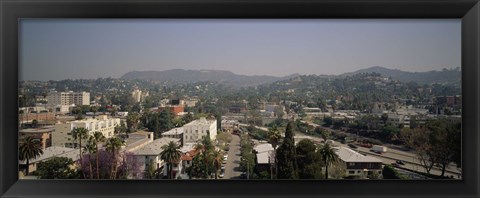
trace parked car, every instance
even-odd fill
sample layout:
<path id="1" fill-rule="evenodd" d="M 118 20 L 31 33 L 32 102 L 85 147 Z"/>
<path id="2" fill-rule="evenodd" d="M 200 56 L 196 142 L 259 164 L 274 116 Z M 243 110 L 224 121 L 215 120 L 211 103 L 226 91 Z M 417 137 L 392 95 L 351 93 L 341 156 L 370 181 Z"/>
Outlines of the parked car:
<path id="1" fill-rule="evenodd" d="M 219 177 L 222 178 L 224 177 L 225 173 L 225 168 L 223 165 L 220 171 Z"/>
<path id="2" fill-rule="evenodd" d="M 391 163 L 391 166 L 396 167 L 400 166 L 396 163 Z"/>
<path id="3" fill-rule="evenodd" d="M 397 159 L 396 164 L 402 165 L 405 165 L 405 162 L 400 160 L 398 160 Z"/>
<path id="4" fill-rule="evenodd" d="M 354 148 L 355 149 L 359 147 L 351 143 L 350 143 L 347 145 L 351 148 Z"/>

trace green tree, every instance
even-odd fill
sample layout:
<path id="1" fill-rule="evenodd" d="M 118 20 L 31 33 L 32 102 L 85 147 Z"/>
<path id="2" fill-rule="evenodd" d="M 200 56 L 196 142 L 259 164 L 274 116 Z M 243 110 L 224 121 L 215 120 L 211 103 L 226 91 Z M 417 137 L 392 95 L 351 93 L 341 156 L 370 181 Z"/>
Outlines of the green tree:
<path id="1" fill-rule="evenodd" d="M 96 131 L 97 132 L 94 132 L 93 136 L 91 136 L 93 139 L 94 144 L 95 142 L 94 148 L 95 148 L 96 166 L 96 171 L 97 179 L 100 179 L 99 158 L 99 148 L 98 144 L 105 142 L 106 140 L 105 136 L 100 132 Z"/>
<path id="2" fill-rule="evenodd" d="M 219 150 L 214 150 L 212 153 L 212 157 L 215 170 L 215 179 L 218 179 L 218 172 L 220 169 L 223 162 L 223 152 L 222 152 Z"/>
<path id="3" fill-rule="evenodd" d="M 144 173 L 144 179 L 155 179 L 156 177 L 156 169 L 154 161 L 151 159 L 150 159 L 147 167 Z"/>
<path id="4" fill-rule="evenodd" d="M 37 170 L 35 171 L 36 175 L 40 177 L 40 179 L 78 179 L 79 177 L 78 172 L 71 168 L 74 164 L 74 162 L 71 158 L 63 157 L 54 157 L 46 161 L 39 162 L 37 166 Z"/>
<path id="5" fill-rule="evenodd" d="M 328 171 L 329 165 L 332 165 L 336 163 L 339 159 L 338 155 L 336 153 L 336 149 L 330 146 L 330 144 L 326 143 L 318 151 L 320 155 L 323 160 L 325 167 L 325 179 L 328 179 Z"/>
<path id="6" fill-rule="evenodd" d="M 276 125 L 275 125 L 270 128 L 267 134 L 267 139 L 268 141 L 272 146 L 274 150 L 274 153 L 277 153 L 277 147 L 279 144 L 281 140 L 281 136 L 279 131 Z M 278 171 L 277 166 L 277 158 L 274 159 L 275 173 L 275 178 L 276 176 Z M 271 172 L 271 174 L 273 178 L 273 174 Z"/>
<path id="7" fill-rule="evenodd" d="M 83 157 L 82 144 L 82 140 L 86 139 L 88 135 L 88 130 L 82 127 L 78 127 L 80 128 L 74 128 L 71 132 L 74 139 L 74 140 L 78 142 L 79 156 L 81 164 L 83 163 Z M 85 179 L 85 174 L 84 177 Z"/>
<path id="8" fill-rule="evenodd" d="M 161 159 L 167 163 L 167 172 L 169 176 L 170 179 L 173 179 L 173 166 L 174 164 L 179 162 L 182 153 L 179 149 L 180 147 L 175 142 L 171 141 L 166 145 L 162 146 L 162 151 L 160 154 Z"/>
<path id="9" fill-rule="evenodd" d="M 41 155 L 43 154 L 43 150 L 41 149 L 42 145 L 42 143 L 37 139 L 32 138 L 34 137 L 28 136 L 27 137 L 20 141 L 19 148 L 19 160 L 23 161 L 26 160 L 26 175 L 30 174 L 29 173 L 29 163 L 30 159 L 35 159 Z"/>
<path id="10" fill-rule="evenodd" d="M 120 149 L 121 149 L 121 147 L 125 145 L 125 142 L 119 138 L 117 137 L 112 137 L 114 138 L 109 138 L 106 143 L 106 150 L 112 154 L 112 159 L 111 170 L 110 179 L 116 179 L 116 174 L 118 166 L 117 161 Z"/>
<path id="11" fill-rule="evenodd" d="M 96 113 L 99 109 L 98 106 L 91 106 L 90 109 L 90 111 L 94 113 L 93 118 L 95 118 Z"/>
<path id="12" fill-rule="evenodd" d="M 278 165 L 278 170 L 277 177 L 281 179 L 297 179 L 298 177 L 297 167 L 296 162 L 296 155 L 294 137 L 294 133 L 292 129 L 292 122 L 289 122 L 286 128 L 285 137 L 283 142 L 277 150 L 277 156 L 276 154 Z"/>
<path id="13" fill-rule="evenodd" d="M 94 139 L 93 136 L 89 136 L 89 137 L 87 141 L 87 145 L 86 143 L 84 150 L 90 155 L 88 155 L 89 175 L 90 179 L 93 179 L 94 172 L 93 174 L 92 156 L 95 154 L 96 150 L 96 144 Z"/>
<path id="14" fill-rule="evenodd" d="M 139 114 L 135 112 L 131 113 L 130 112 L 127 116 L 126 120 L 128 131 L 129 132 L 133 132 L 137 130 L 138 123 L 139 119 Z"/>
<path id="15" fill-rule="evenodd" d="M 316 152 L 316 146 L 311 140 L 307 139 L 302 139 L 304 140 L 299 141 L 296 146 L 296 152 L 297 156 L 298 170 L 299 178 L 302 179 L 314 179 L 319 178 L 321 171 L 317 171 L 321 168 L 317 153 Z"/>

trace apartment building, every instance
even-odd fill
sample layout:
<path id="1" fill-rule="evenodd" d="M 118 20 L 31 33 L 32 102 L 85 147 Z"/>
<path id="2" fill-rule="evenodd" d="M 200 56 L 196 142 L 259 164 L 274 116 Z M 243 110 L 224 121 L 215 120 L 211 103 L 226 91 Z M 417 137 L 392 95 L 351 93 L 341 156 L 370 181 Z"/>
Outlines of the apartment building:
<path id="1" fill-rule="evenodd" d="M 78 106 L 85 105 L 90 105 L 90 93 L 88 92 L 75 92 L 71 91 L 67 92 L 59 92 L 53 91 L 55 92 L 50 92 L 47 96 L 48 105 L 50 106 L 65 105 L 70 105 L 74 104 Z"/>
<path id="2" fill-rule="evenodd" d="M 199 141 L 205 136 L 209 135 L 211 140 L 215 140 L 216 139 L 217 131 L 217 120 L 213 119 L 214 120 L 208 120 L 205 118 L 201 118 L 197 120 L 196 120 L 184 125 L 183 128 L 184 128 L 183 133 L 183 145 L 185 145 L 185 143 L 195 143 Z"/>
<path id="3" fill-rule="evenodd" d="M 59 146 L 64 147 L 75 148 L 78 146 L 74 139 L 72 135 L 72 131 L 74 128 L 78 128 L 82 127 L 87 129 L 89 135 L 93 135 L 97 131 L 102 133 L 106 138 L 110 138 L 114 135 L 114 131 L 116 126 L 120 125 L 120 118 L 110 118 L 106 115 L 100 115 L 94 119 L 90 118 L 82 120 L 78 120 L 70 122 L 64 123 L 59 123 L 55 124 L 55 130 L 52 134 L 52 146 Z"/>
<path id="4" fill-rule="evenodd" d="M 339 157 L 343 164 L 346 169 L 346 176 L 366 176 L 375 173 L 381 176 L 383 168 L 382 161 L 374 157 L 370 156 L 366 156 L 359 153 L 349 148 L 343 147 L 336 147 L 336 153 Z"/>

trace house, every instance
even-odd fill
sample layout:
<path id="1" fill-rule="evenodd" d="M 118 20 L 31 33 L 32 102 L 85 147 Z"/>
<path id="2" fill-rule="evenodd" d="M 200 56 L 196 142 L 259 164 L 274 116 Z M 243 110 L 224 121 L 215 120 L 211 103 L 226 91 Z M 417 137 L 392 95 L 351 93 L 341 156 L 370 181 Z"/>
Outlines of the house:
<path id="1" fill-rule="evenodd" d="M 346 176 L 365 176 L 370 175 L 374 173 L 381 175 L 383 168 L 382 161 L 374 157 L 370 156 L 366 156 L 346 147 L 336 147 L 336 153 L 346 169 Z"/>

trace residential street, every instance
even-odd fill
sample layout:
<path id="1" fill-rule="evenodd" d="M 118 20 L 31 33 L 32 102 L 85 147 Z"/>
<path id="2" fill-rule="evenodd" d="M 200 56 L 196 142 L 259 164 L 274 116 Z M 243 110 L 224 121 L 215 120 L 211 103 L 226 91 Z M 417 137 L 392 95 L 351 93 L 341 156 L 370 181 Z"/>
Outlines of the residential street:
<path id="1" fill-rule="evenodd" d="M 232 135 L 232 140 L 230 143 L 230 147 L 229 149 L 227 162 L 225 165 L 225 175 L 223 179 L 238 179 L 242 172 L 240 170 L 239 172 L 240 160 L 240 140 L 239 136 L 235 135 Z"/>

